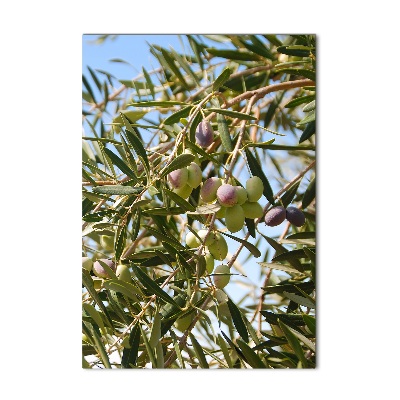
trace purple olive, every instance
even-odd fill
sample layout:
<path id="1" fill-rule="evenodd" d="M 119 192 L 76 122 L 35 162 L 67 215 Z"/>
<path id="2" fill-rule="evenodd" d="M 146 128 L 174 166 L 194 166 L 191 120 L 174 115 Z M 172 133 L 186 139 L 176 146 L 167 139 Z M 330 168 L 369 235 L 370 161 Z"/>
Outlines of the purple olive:
<path id="1" fill-rule="evenodd" d="M 196 142 L 200 147 L 206 148 L 212 144 L 214 140 L 214 133 L 212 128 L 210 122 L 206 121 L 202 121 L 197 127 L 195 132 Z"/>
<path id="2" fill-rule="evenodd" d="M 305 221 L 305 217 L 302 211 L 295 207 L 288 207 L 286 210 L 286 219 L 292 224 L 298 227 L 304 225 Z"/>
<path id="3" fill-rule="evenodd" d="M 268 211 L 265 217 L 265 221 L 266 225 L 271 226 L 275 226 L 279 225 L 285 220 L 286 216 L 286 212 L 285 208 L 281 206 L 277 206 Z"/>
<path id="4" fill-rule="evenodd" d="M 237 202 L 237 192 L 235 187 L 229 184 L 222 184 L 218 189 L 216 194 L 219 202 L 222 206 L 229 207 L 230 207 L 234 206 Z"/>
<path id="5" fill-rule="evenodd" d="M 116 267 L 113 261 L 108 259 L 101 259 L 97 261 L 96 261 L 93 266 L 93 270 L 94 274 L 100 278 L 110 278 L 103 266 L 102 266 L 100 262 L 101 262 L 107 265 L 111 270 L 115 271 Z"/>
<path id="6" fill-rule="evenodd" d="M 200 191 L 200 195 L 203 201 L 208 203 L 213 201 L 215 200 L 217 196 L 217 191 L 218 189 L 222 184 L 221 178 L 213 177 L 208 179 L 203 183 L 203 184 Z"/>
<path id="7" fill-rule="evenodd" d="M 168 180 L 173 189 L 180 189 L 185 186 L 188 180 L 188 172 L 187 168 L 183 168 L 181 169 L 175 170 L 168 174 Z"/>

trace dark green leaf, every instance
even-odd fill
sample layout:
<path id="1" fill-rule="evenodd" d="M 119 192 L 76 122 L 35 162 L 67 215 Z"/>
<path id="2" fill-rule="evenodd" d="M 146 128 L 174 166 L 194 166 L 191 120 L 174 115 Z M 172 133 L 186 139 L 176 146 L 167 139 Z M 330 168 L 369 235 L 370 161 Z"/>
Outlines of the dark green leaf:
<path id="1" fill-rule="evenodd" d="M 273 261 L 285 261 L 289 260 L 302 258 L 306 258 L 306 254 L 305 254 L 303 249 L 295 249 L 297 250 L 288 251 L 279 255 L 275 256 L 272 260 Z"/>
<path id="2" fill-rule="evenodd" d="M 248 231 L 253 238 L 257 237 L 256 236 L 255 227 L 254 219 L 245 218 L 245 221 Z"/>
<path id="3" fill-rule="evenodd" d="M 264 128 L 268 128 L 268 127 L 273 119 L 276 111 L 278 108 L 284 97 L 285 91 L 282 91 L 281 93 L 277 95 L 269 106 L 264 118 Z"/>
<path id="4" fill-rule="evenodd" d="M 239 346 L 244 356 L 247 363 L 253 368 L 266 368 L 266 367 L 261 358 L 255 353 L 253 349 L 250 348 L 246 343 L 239 339 L 237 339 L 237 343 Z"/>
<path id="5" fill-rule="evenodd" d="M 249 167 L 253 175 L 257 176 L 262 180 L 264 188 L 263 194 L 272 205 L 275 203 L 274 198 L 273 192 L 268 180 L 264 174 L 263 170 L 256 159 L 251 152 L 247 149 L 245 151 Z"/>
<path id="6" fill-rule="evenodd" d="M 176 306 L 179 307 L 177 303 L 164 291 L 144 272 L 139 268 L 132 264 L 132 267 L 133 271 L 141 283 L 150 291 L 158 297 L 166 302 Z"/>
<path id="7" fill-rule="evenodd" d="M 304 209 L 314 200 L 316 193 L 316 181 L 315 176 L 311 181 L 306 190 L 303 196 L 302 204 L 302 208 Z"/>
<path id="8" fill-rule="evenodd" d="M 284 194 L 281 198 L 283 205 L 286 209 L 292 201 L 296 194 L 298 188 L 300 184 L 301 180 L 299 180 L 299 181 L 292 185 Z"/>
<path id="9" fill-rule="evenodd" d="M 308 364 L 304 354 L 304 352 L 298 339 L 297 338 L 291 331 L 283 322 L 279 321 L 279 325 L 284 334 L 288 340 L 288 342 L 290 346 L 293 350 L 298 358 L 301 362 L 303 366 L 303 367 L 307 367 Z"/>
<path id="10" fill-rule="evenodd" d="M 188 166 L 194 161 L 195 157 L 194 155 L 190 154 L 181 154 L 172 160 L 172 162 L 163 170 L 161 175 L 159 177 L 163 177 L 167 175 L 171 172 L 178 169 L 181 169 Z"/>
<path id="11" fill-rule="evenodd" d="M 96 102 L 93 91 L 88 82 L 85 76 L 83 74 L 82 76 L 82 80 L 85 87 L 87 91 L 90 95 L 94 103 L 96 103 Z"/>
<path id="12" fill-rule="evenodd" d="M 100 357 L 102 361 L 105 368 L 110 369 L 111 369 L 110 361 L 109 360 L 108 356 L 97 329 L 96 328 L 92 326 L 91 331 L 96 347 L 100 355 Z"/>
<path id="13" fill-rule="evenodd" d="M 189 334 L 192 344 L 200 365 L 201 367 L 202 368 L 209 369 L 209 366 L 201 346 L 196 339 L 192 333 L 190 332 Z"/>
<path id="14" fill-rule="evenodd" d="M 266 143 L 254 143 L 254 147 L 260 147 L 265 148 L 269 150 L 286 150 L 290 151 L 307 150 L 311 150 L 315 151 L 315 146 L 313 145 L 297 146 L 283 145 L 271 144 L 267 144 L 268 142 Z M 246 146 L 249 147 L 249 146 L 250 145 Z"/>
<path id="15" fill-rule="evenodd" d="M 299 122 L 298 122 L 296 126 L 299 126 L 307 124 L 307 123 L 315 121 L 316 115 L 315 110 L 314 110 L 309 113 Z M 304 136 L 304 133 L 303 134 Z"/>
<path id="16" fill-rule="evenodd" d="M 82 270 L 82 282 L 84 286 L 85 286 L 93 300 L 94 300 L 105 315 L 111 327 L 112 326 L 113 328 L 113 324 L 110 316 L 106 308 L 100 298 L 98 294 L 94 288 L 93 281 L 88 271 L 83 269 Z"/>
<path id="17" fill-rule="evenodd" d="M 233 150 L 233 146 L 231 138 L 229 131 L 228 126 L 224 117 L 222 114 L 218 113 L 217 115 L 218 129 L 223 147 L 224 147 L 225 151 L 230 152 L 234 151 Z"/>
<path id="18" fill-rule="evenodd" d="M 143 73 L 147 84 L 149 88 L 153 98 L 154 100 L 155 96 L 154 86 L 153 84 L 150 76 L 144 67 L 142 67 Z"/>
<path id="19" fill-rule="evenodd" d="M 189 104 L 184 102 L 178 101 L 144 101 L 142 102 L 137 102 L 128 104 L 128 106 L 139 107 L 171 107 L 175 105 L 183 105 L 187 106 Z"/>
<path id="20" fill-rule="evenodd" d="M 316 321 L 315 317 L 305 314 L 303 314 L 303 319 L 307 326 L 314 336 L 316 335 Z"/>
<path id="21" fill-rule="evenodd" d="M 182 208 L 182 211 L 194 211 L 197 209 L 196 208 L 180 196 L 177 194 L 165 188 L 164 191 L 165 194 L 179 206 Z"/>
<path id="22" fill-rule="evenodd" d="M 207 52 L 217 57 L 220 57 L 233 60 L 250 61 L 259 61 L 260 57 L 259 56 L 254 54 L 247 51 L 227 50 L 212 48 L 206 48 Z"/>
<path id="23" fill-rule="evenodd" d="M 102 90 L 102 86 L 93 70 L 88 66 L 87 67 L 92 78 L 96 85 L 98 90 L 101 92 Z"/>
<path id="24" fill-rule="evenodd" d="M 304 46 L 300 45 L 294 45 L 290 46 L 281 46 L 276 49 L 280 53 L 293 56 L 304 57 L 309 57 L 311 52 L 311 48 L 309 47 Z"/>
<path id="25" fill-rule="evenodd" d="M 164 125 L 172 125 L 179 122 L 181 118 L 186 118 L 189 114 L 191 110 L 193 107 L 194 106 L 190 105 L 186 107 L 185 107 L 174 113 L 168 117 L 164 120 Z"/>
<path id="26" fill-rule="evenodd" d="M 283 293 L 284 291 L 293 293 L 297 293 L 300 295 L 303 293 L 299 290 L 303 290 L 305 292 L 311 292 L 315 289 L 315 285 L 314 283 L 310 281 L 311 282 L 287 283 L 283 283 L 276 285 L 263 287 L 262 289 L 269 293 Z"/>
<path id="27" fill-rule="evenodd" d="M 228 110 L 219 108 L 207 108 L 206 111 L 213 112 L 220 114 L 221 114 L 234 118 L 236 118 L 244 120 L 255 120 L 258 118 L 255 116 L 251 116 L 251 115 L 235 111 Z"/>
<path id="28" fill-rule="evenodd" d="M 281 46 L 282 44 L 282 43 L 277 37 L 277 35 L 268 34 L 264 34 L 266 35 L 263 35 L 268 41 L 276 46 Z"/>
<path id="29" fill-rule="evenodd" d="M 114 243 L 115 251 L 115 259 L 117 262 L 119 261 L 124 249 L 126 242 L 126 238 L 127 228 L 125 224 L 121 227 L 120 225 L 116 231 L 115 238 L 115 245 Z"/>
<path id="30" fill-rule="evenodd" d="M 261 256 L 261 253 L 257 247 L 250 243 L 244 240 L 231 235 L 226 233 L 227 232 L 221 232 L 220 230 L 220 233 L 240 243 L 250 251 L 253 255 L 253 256 L 257 258 Z"/>
<path id="31" fill-rule="evenodd" d="M 287 239 L 314 239 L 316 236 L 316 232 L 311 232 L 312 231 L 308 232 L 300 232 L 287 236 Z"/>
<path id="32" fill-rule="evenodd" d="M 313 309 L 315 308 L 315 301 L 314 303 L 308 299 L 308 298 L 284 291 L 282 294 L 289 299 L 300 305 L 304 306 L 308 308 Z"/>
<path id="33" fill-rule="evenodd" d="M 313 121 L 309 123 L 308 123 L 301 136 L 299 140 L 299 143 L 301 143 L 305 141 L 315 134 L 316 130 L 316 123 L 317 122 Z"/>
<path id="34" fill-rule="evenodd" d="M 294 314 L 283 314 L 279 313 L 279 314 L 263 310 L 259 312 L 265 317 L 267 322 L 270 324 L 274 325 L 278 325 L 279 321 L 279 320 L 292 327 L 296 329 L 297 327 L 306 325 L 302 317 L 302 315 Z"/>
<path id="35" fill-rule="evenodd" d="M 163 55 L 166 62 L 174 74 L 179 80 L 183 86 L 187 89 L 189 89 L 188 85 L 179 69 L 176 65 L 174 60 L 171 56 L 166 50 L 162 48 L 161 51 Z"/>
<path id="36" fill-rule="evenodd" d="M 307 96 L 299 97 L 288 102 L 285 106 L 285 108 L 293 108 L 301 104 L 306 103 L 310 101 L 315 99 L 315 95 L 309 95 Z"/>
<path id="37" fill-rule="evenodd" d="M 232 319 L 234 325 L 235 325 L 236 329 L 245 342 L 247 343 L 249 342 L 249 338 L 247 329 L 240 311 L 238 308 L 230 298 L 228 298 L 228 305 L 229 309 Z"/>
<path id="38" fill-rule="evenodd" d="M 228 80 L 232 72 L 230 68 L 226 67 L 223 71 L 216 79 L 213 84 L 213 91 L 217 91 L 219 88 L 221 86 Z"/>
<path id="39" fill-rule="evenodd" d="M 107 155 L 118 168 L 124 173 L 131 178 L 137 183 L 138 181 L 136 176 L 131 169 L 127 166 L 125 162 L 121 159 L 109 149 L 108 148 L 104 148 L 104 150 Z"/>
<path id="40" fill-rule="evenodd" d="M 140 340 L 140 331 L 138 325 L 135 325 L 132 330 L 129 336 L 129 348 L 125 347 L 123 351 L 121 362 L 122 368 L 131 368 L 135 365 L 137 358 L 139 348 Z"/>
<path id="41" fill-rule="evenodd" d="M 303 76 L 304 77 L 312 80 L 315 81 L 316 76 L 314 71 L 306 69 L 296 68 L 285 68 L 283 69 L 278 69 L 277 72 L 285 73 L 287 74 Z"/>

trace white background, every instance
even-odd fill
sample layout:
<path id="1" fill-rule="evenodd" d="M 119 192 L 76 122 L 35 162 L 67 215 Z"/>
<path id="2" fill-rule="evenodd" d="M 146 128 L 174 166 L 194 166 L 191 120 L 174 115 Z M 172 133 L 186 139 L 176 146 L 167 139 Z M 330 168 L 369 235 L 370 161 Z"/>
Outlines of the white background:
<path id="1" fill-rule="evenodd" d="M 371 2 L 263 1 L 241 2 L 133 1 L 56 2 L 39 1 L 2 2 L 1 11 L 0 107 L 1 113 L 1 270 L 1 375 L 6 398 L 75 399 L 92 398 L 217 398 L 221 397 L 298 398 L 392 398 L 398 390 L 396 383 L 399 354 L 397 322 L 399 263 L 396 251 L 397 229 L 399 221 L 397 204 L 399 131 L 398 126 L 399 57 L 397 12 L 392 1 Z M 318 258 L 318 369 L 303 371 L 87 371 L 81 369 L 80 341 L 80 260 L 81 56 L 82 37 L 85 33 L 316 33 L 318 42 Z"/>

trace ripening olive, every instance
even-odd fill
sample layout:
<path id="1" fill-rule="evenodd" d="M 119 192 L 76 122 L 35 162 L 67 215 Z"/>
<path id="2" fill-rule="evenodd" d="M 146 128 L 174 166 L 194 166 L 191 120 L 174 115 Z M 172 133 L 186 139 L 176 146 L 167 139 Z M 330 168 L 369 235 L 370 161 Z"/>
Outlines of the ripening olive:
<path id="1" fill-rule="evenodd" d="M 83 268 L 90 272 L 92 270 L 93 264 L 93 260 L 88 257 L 82 257 L 82 268 Z"/>
<path id="2" fill-rule="evenodd" d="M 268 211 L 265 217 L 265 221 L 266 225 L 271 226 L 277 226 L 279 225 L 285 220 L 286 216 L 286 211 L 284 207 L 280 206 L 277 206 L 272 208 L 272 209 Z"/>
<path id="3" fill-rule="evenodd" d="M 203 184 L 200 191 L 200 195 L 203 201 L 208 203 L 214 201 L 217 197 L 217 192 L 218 188 L 222 185 L 222 182 L 220 178 L 214 177 L 210 177 L 212 178 L 207 179 Z"/>
<path id="4" fill-rule="evenodd" d="M 185 199 L 187 199 L 191 194 L 193 189 L 188 185 L 186 185 L 181 188 L 177 189 L 174 189 L 173 192 L 177 194 L 181 197 Z"/>
<path id="5" fill-rule="evenodd" d="M 206 148 L 212 144 L 214 140 L 214 133 L 212 128 L 210 122 L 207 121 L 203 121 L 197 126 L 195 134 L 196 142 L 200 147 Z"/>
<path id="6" fill-rule="evenodd" d="M 229 184 L 222 184 L 217 190 L 217 198 L 219 203 L 223 206 L 227 207 L 231 207 L 237 203 L 237 192 L 235 187 Z"/>
<path id="7" fill-rule="evenodd" d="M 114 249 L 114 236 L 102 235 L 100 237 L 100 244 L 103 249 L 107 251 L 110 251 Z"/>
<path id="8" fill-rule="evenodd" d="M 236 204 L 232 207 L 228 208 L 225 215 L 225 220 L 226 226 L 232 233 L 237 232 L 244 226 L 245 219 L 245 215 L 242 206 Z"/>
<path id="9" fill-rule="evenodd" d="M 214 258 L 214 259 L 222 261 L 227 255 L 228 251 L 228 247 L 227 243 L 225 239 L 221 234 L 217 233 L 215 233 L 216 240 L 212 243 L 213 244 L 208 245 L 208 250 Z"/>
<path id="10" fill-rule="evenodd" d="M 214 283 L 214 284 L 217 288 L 221 289 L 223 288 L 229 283 L 230 279 L 230 268 L 226 265 L 220 265 L 215 268 L 213 279 Z"/>
<path id="11" fill-rule="evenodd" d="M 188 178 L 187 183 L 190 187 L 195 188 L 199 186 L 202 181 L 202 172 L 200 168 L 196 163 L 192 162 L 187 168 L 188 174 Z"/>
<path id="12" fill-rule="evenodd" d="M 256 202 L 261 198 L 264 189 L 262 181 L 259 177 L 255 176 L 252 177 L 246 181 L 246 189 L 248 196 L 248 201 L 251 202 Z"/>
<path id="13" fill-rule="evenodd" d="M 175 170 L 168 174 L 168 180 L 170 184 L 173 189 L 180 189 L 184 187 L 187 183 L 188 179 L 188 172 L 187 168 L 181 168 L 183 169 L 179 169 Z"/>
<path id="14" fill-rule="evenodd" d="M 246 189 L 240 186 L 235 186 L 235 188 L 237 195 L 237 204 L 241 205 L 243 204 L 247 201 L 248 195 Z"/>
<path id="15" fill-rule="evenodd" d="M 123 264 L 121 264 L 117 266 L 116 273 L 118 279 L 129 283 L 131 282 L 131 276 L 130 271 L 128 266 Z"/>
<path id="16" fill-rule="evenodd" d="M 286 219 L 292 224 L 298 227 L 304 225 L 305 221 L 305 217 L 302 211 L 295 207 L 287 207 L 286 212 Z"/>
<path id="17" fill-rule="evenodd" d="M 116 267 L 113 261 L 108 259 L 101 259 L 94 262 L 93 269 L 94 274 L 100 278 L 109 278 L 109 276 L 104 268 L 101 264 L 100 262 L 102 262 L 106 264 L 111 270 L 115 271 Z"/>
<path id="18" fill-rule="evenodd" d="M 252 219 L 257 218 L 261 218 L 263 214 L 263 209 L 261 205 L 257 202 L 247 202 L 242 205 L 242 206 L 245 216 L 245 218 L 249 218 Z"/>

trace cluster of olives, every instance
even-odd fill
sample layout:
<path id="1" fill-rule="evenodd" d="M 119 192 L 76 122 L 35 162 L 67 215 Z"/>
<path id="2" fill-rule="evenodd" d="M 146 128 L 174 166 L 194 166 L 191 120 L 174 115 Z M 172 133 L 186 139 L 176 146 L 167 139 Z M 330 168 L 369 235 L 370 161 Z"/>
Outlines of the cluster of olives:
<path id="1" fill-rule="evenodd" d="M 219 265 L 214 269 L 214 265 L 215 259 L 221 261 L 226 258 L 228 251 L 228 246 L 224 237 L 219 232 L 210 232 L 205 241 L 204 240 L 208 231 L 206 229 L 202 229 L 197 232 L 198 238 L 194 233 L 190 232 L 186 235 L 186 244 L 191 248 L 198 248 L 203 242 L 206 250 L 205 258 L 206 262 L 206 269 L 209 274 L 213 273 L 214 277 L 213 278 L 215 286 L 220 289 L 224 287 L 229 283 L 230 277 L 230 268 L 226 265 Z"/>
<path id="2" fill-rule="evenodd" d="M 111 278 L 107 272 L 102 264 L 103 263 L 108 266 L 111 270 L 115 272 L 116 276 L 121 280 L 127 282 L 131 282 L 131 276 L 128 265 L 121 264 L 117 266 L 115 264 L 112 260 L 108 259 L 100 259 L 94 262 L 88 257 L 82 257 L 82 267 L 88 271 L 94 270 L 92 271 L 98 278 L 107 279 Z"/>
<path id="3" fill-rule="evenodd" d="M 305 217 L 302 211 L 295 207 L 287 207 L 286 209 L 282 206 L 277 206 L 270 209 L 267 213 L 265 217 L 265 221 L 266 225 L 271 226 L 271 227 L 280 225 L 285 219 L 292 224 L 300 228 L 305 222 Z"/>
<path id="4" fill-rule="evenodd" d="M 246 181 L 246 188 L 225 183 L 220 179 L 215 177 L 210 178 L 205 181 L 200 191 L 200 196 L 204 202 L 209 203 L 217 200 L 221 208 L 217 213 L 217 218 L 225 218 L 226 227 L 232 232 L 238 232 L 243 226 L 246 218 L 260 218 L 263 214 L 263 208 L 258 202 L 262 195 L 264 188 L 261 180 L 258 176 L 254 176 Z"/>

